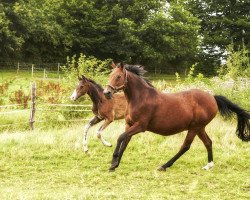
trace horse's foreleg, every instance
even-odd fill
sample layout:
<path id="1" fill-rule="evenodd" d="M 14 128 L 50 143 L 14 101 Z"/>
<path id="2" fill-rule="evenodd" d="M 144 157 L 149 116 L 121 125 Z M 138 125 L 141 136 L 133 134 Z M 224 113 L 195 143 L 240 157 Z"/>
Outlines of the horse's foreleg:
<path id="1" fill-rule="evenodd" d="M 202 131 L 199 133 L 198 134 L 199 138 L 201 139 L 207 150 L 208 156 L 208 164 L 201 169 L 203 169 L 207 170 L 213 167 L 214 166 L 213 159 L 212 147 L 212 143 L 211 139 L 210 139 L 204 129 L 203 131 Z"/>
<path id="2" fill-rule="evenodd" d="M 119 137 L 117 141 L 117 144 L 115 150 L 113 154 L 113 160 L 112 158 L 111 168 L 110 166 L 109 171 L 113 171 L 118 167 L 121 160 L 123 154 L 128 144 L 131 139 L 132 136 L 140 132 L 144 131 L 144 129 L 138 124 L 130 127 L 126 127 L 127 130 L 122 134 Z"/>
<path id="3" fill-rule="evenodd" d="M 103 120 L 101 119 L 96 116 L 95 116 L 87 123 L 89 124 L 86 124 L 84 128 L 83 141 L 83 151 L 86 152 L 88 151 L 87 136 L 89 128 L 101 121 Z"/>
<path id="4" fill-rule="evenodd" d="M 107 141 L 102 137 L 101 132 L 113 121 L 111 120 L 105 120 L 104 124 L 99 128 L 97 132 L 97 136 L 102 142 L 105 146 L 111 147 L 113 145 L 111 143 Z"/>
<path id="5" fill-rule="evenodd" d="M 173 165 L 175 161 L 179 159 L 184 153 L 190 149 L 191 144 L 193 141 L 194 137 L 195 137 L 197 132 L 194 130 L 189 130 L 182 146 L 181 147 L 181 148 L 178 153 L 165 164 L 161 166 L 158 170 L 161 171 L 165 171 L 166 169 L 167 168 Z"/>

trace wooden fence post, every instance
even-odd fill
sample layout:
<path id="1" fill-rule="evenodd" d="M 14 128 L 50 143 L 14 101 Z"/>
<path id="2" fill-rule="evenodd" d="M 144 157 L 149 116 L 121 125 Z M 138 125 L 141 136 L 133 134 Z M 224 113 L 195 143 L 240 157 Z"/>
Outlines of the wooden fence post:
<path id="1" fill-rule="evenodd" d="M 44 75 L 43 77 L 45 80 L 46 76 L 46 69 L 44 67 Z"/>
<path id="2" fill-rule="evenodd" d="M 36 99 L 36 83 L 34 82 L 32 83 L 31 94 L 31 100 L 32 102 L 31 107 L 30 118 L 29 122 L 31 127 L 31 130 L 34 130 L 35 114 L 36 108 L 35 109 Z"/>
<path id="3" fill-rule="evenodd" d="M 20 65 L 18 61 L 17 68 L 17 73 L 19 73 L 19 71 Z"/>
<path id="4" fill-rule="evenodd" d="M 59 80 L 60 78 L 60 63 L 58 63 L 58 68 L 57 73 Z"/>
<path id="5" fill-rule="evenodd" d="M 32 64 L 32 77 L 33 79 L 34 69 L 34 64 Z"/>

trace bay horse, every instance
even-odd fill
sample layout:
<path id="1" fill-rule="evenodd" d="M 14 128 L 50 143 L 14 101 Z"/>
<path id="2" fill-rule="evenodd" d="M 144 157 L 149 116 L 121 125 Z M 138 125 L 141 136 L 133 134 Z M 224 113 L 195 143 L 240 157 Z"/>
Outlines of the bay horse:
<path id="1" fill-rule="evenodd" d="M 82 76 L 83 77 L 78 77 L 79 81 L 78 85 L 71 96 L 71 99 L 75 101 L 80 97 L 87 93 L 92 101 L 93 105 L 92 106 L 92 111 L 94 115 L 86 125 L 85 124 L 83 139 L 83 151 L 86 152 L 88 151 L 87 136 L 89 128 L 98 123 L 104 120 L 104 122 L 98 130 L 97 132 L 97 136 L 105 146 L 112 147 L 111 143 L 107 141 L 102 137 L 101 133 L 111 122 L 115 120 L 122 119 L 125 117 L 125 112 L 127 104 L 124 94 L 120 93 L 115 95 L 113 99 L 110 100 L 106 99 L 103 93 L 103 88 L 93 80 Z"/>
<path id="2" fill-rule="evenodd" d="M 223 96 L 212 95 L 203 91 L 196 89 L 175 93 L 163 93 L 155 89 L 149 81 L 142 77 L 145 72 L 142 66 L 126 65 L 122 63 L 116 65 L 112 63 L 113 70 L 109 76 L 109 80 L 104 92 L 105 96 L 110 99 L 114 93 L 120 90 L 124 91 L 128 104 L 125 119 L 126 125 L 125 132 L 119 136 L 116 147 L 114 151 L 111 166 L 108 170 L 113 171 L 118 167 L 123 154 L 132 136 L 140 132 L 148 131 L 165 136 L 172 135 L 187 130 L 187 135 L 178 153 L 157 170 L 164 171 L 168 168 L 188 150 L 197 134 L 206 147 L 208 155 L 208 164 L 202 168 L 208 170 L 214 166 L 212 148 L 212 142 L 205 130 L 206 125 L 215 117 L 218 111 L 225 117 L 230 117 L 233 113 L 237 113 L 238 123 L 236 133 L 239 138 L 244 141 L 250 141 L 250 123 L 249 125 L 250 114 L 245 110 L 232 102 Z"/>

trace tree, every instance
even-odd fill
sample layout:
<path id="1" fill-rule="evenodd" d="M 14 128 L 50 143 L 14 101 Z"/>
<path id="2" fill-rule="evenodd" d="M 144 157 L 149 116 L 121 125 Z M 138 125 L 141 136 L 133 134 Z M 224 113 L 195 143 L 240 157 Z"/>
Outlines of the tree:
<path id="1" fill-rule="evenodd" d="M 58 14 L 60 10 L 61 1 L 57 0 L 46 0 L 42 1 L 30 0 L 15 3 L 13 9 L 17 18 L 15 21 L 17 28 L 24 39 L 24 42 L 21 49 L 21 53 L 24 60 L 33 60 L 46 62 L 57 61 L 62 59 L 62 57 L 66 57 L 66 52 L 68 43 L 64 41 L 67 37 L 67 33 L 66 31 L 57 20 L 58 20 Z"/>
<path id="2" fill-rule="evenodd" d="M 1 3 L 0 4 L 0 52 L 1 57 L 7 58 L 11 58 L 15 57 L 16 52 L 22 45 L 24 41 L 24 40 L 21 35 L 18 35 L 13 22 L 11 19 L 11 17 L 13 14 L 12 9 L 14 4 L 10 3 L 3 2 Z"/>
<path id="3" fill-rule="evenodd" d="M 88 56 L 92 55 L 99 59 L 111 58 L 118 61 L 126 61 L 132 63 L 139 63 L 148 66 L 164 69 L 170 66 L 182 68 L 190 65 L 193 61 L 197 52 L 199 44 L 198 34 L 199 26 L 199 20 L 190 13 L 185 7 L 185 3 L 173 2 L 169 5 L 166 1 L 160 0 L 129 0 L 125 1 L 119 0 L 106 1 L 98 0 L 21 0 L 9 3 L 6 1 L 6 7 L 9 11 L 7 16 L 5 12 L 0 16 L 5 19 L 0 22 L 5 27 L 0 33 L 0 38 L 8 36 L 8 40 L 4 38 L 5 48 L 10 47 L 15 58 L 19 57 L 27 61 L 40 61 L 47 62 L 65 60 L 67 56 L 79 55 L 83 53 Z"/>
<path id="4" fill-rule="evenodd" d="M 235 50 L 242 46 L 242 43 L 245 43 L 246 48 L 249 49 L 250 47 L 249 38 L 250 40 L 250 28 L 249 15 L 250 5 L 248 1 L 242 0 L 191 0 L 187 0 L 186 3 L 187 6 L 192 13 L 201 20 L 201 25 L 200 34 L 202 38 L 202 50 L 199 57 L 206 61 L 203 65 L 209 64 L 214 66 L 220 64 L 220 60 L 225 57 L 225 51 L 227 46 L 232 43 Z"/>
<path id="5" fill-rule="evenodd" d="M 189 65 L 188 63 L 193 61 L 198 49 L 197 48 L 199 44 L 198 36 L 199 24 L 199 20 L 195 17 L 180 4 L 172 3 L 169 5 L 165 4 L 148 13 L 147 17 L 143 19 L 139 24 L 134 19 L 128 18 L 123 18 L 119 20 L 119 30 L 122 35 L 122 42 L 121 44 L 123 52 L 121 53 L 125 54 L 125 58 L 132 60 L 133 62 L 137 62 L 154 67 L 157 67 L 162 69 L 170 67 L 180 68 L 184 68 L 183 71 Z"/>

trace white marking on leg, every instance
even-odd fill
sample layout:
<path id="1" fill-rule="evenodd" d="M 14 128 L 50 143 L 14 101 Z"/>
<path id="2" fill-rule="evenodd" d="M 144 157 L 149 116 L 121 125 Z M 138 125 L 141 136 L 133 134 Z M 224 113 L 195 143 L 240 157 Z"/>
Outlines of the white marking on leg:
<path id="1" fill-rule="evenodd" d="M 208 170 L 210 169 L 214 166 L 214 162 L 212 161 L 210 162 L 205 166 L 201 169 Z"/>
<path id="2" fill-rule="evenodd" d="M 72 99 L 70 100 L 76 100 L 77 95 L 76 88 L 73 93 L 70 98 Z"/>
<path id="3" fill-rule="evenodd" d="M 88 151 L 87 136 L 88 131 L 91 126 L 89 122 L 88 124 L 85 125 L 83 139 L 83 151 L 86 152 Z"/>
<path id="4" fill-rule="evenodd" d="M 104 139 L 103 138 L 101 135 L 102 129 L 97 131 L 97 136 L 105 146 L 111 147 L 112 145 L 112 144 Z"/>

